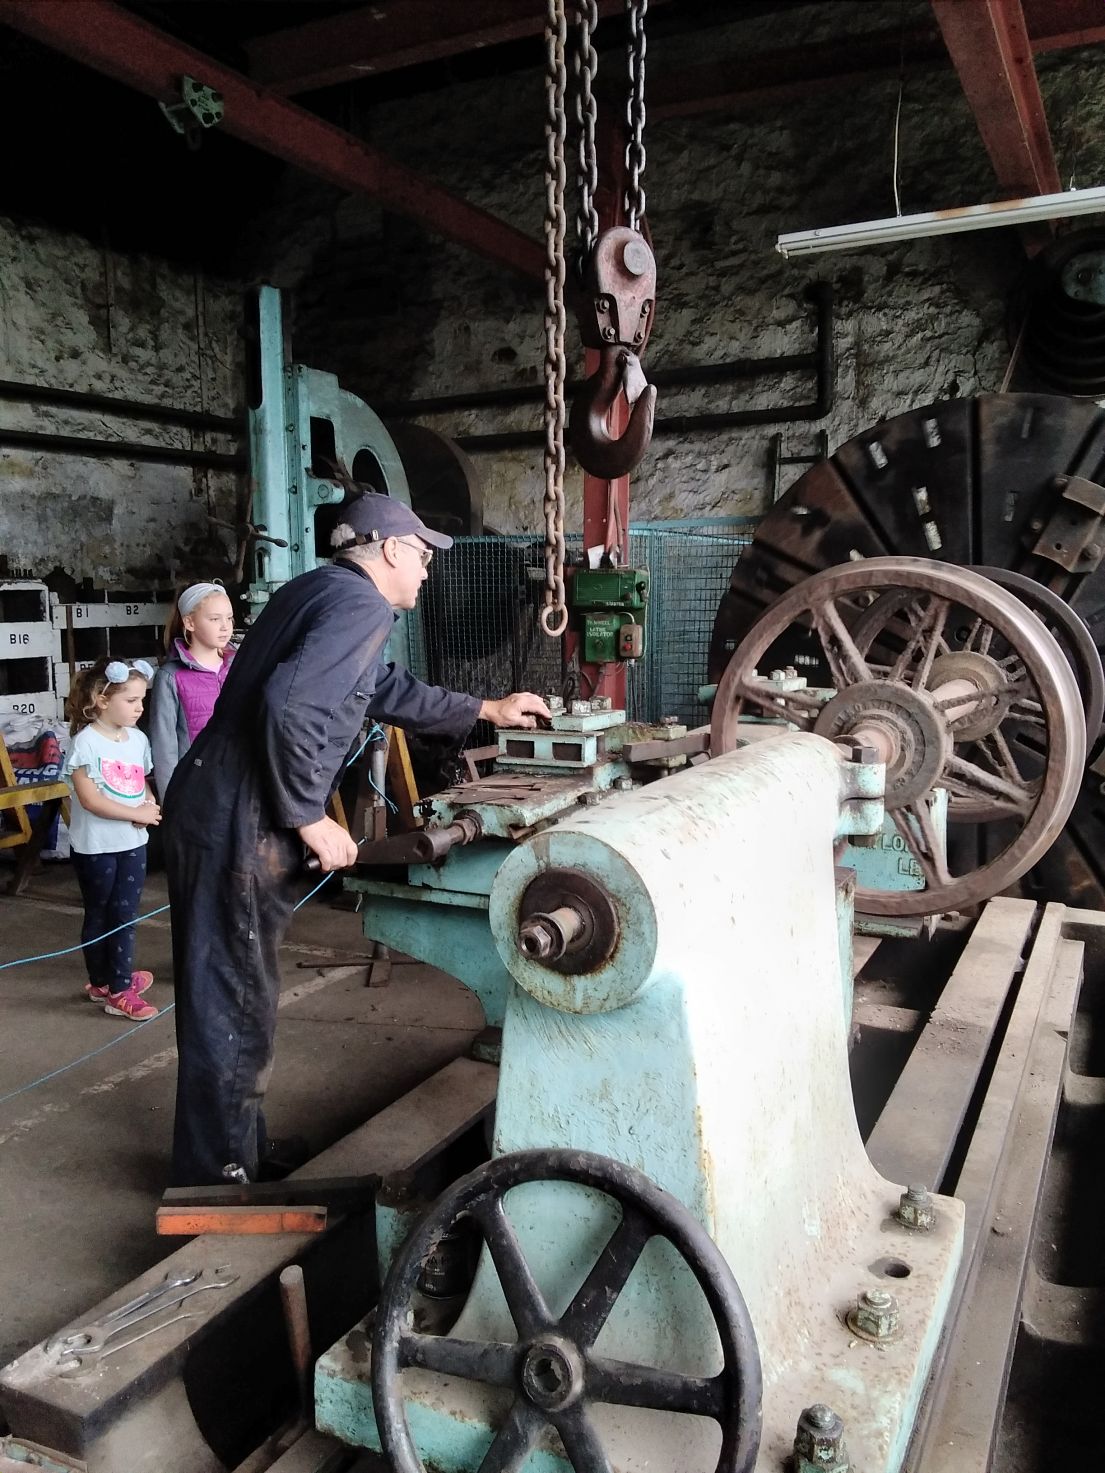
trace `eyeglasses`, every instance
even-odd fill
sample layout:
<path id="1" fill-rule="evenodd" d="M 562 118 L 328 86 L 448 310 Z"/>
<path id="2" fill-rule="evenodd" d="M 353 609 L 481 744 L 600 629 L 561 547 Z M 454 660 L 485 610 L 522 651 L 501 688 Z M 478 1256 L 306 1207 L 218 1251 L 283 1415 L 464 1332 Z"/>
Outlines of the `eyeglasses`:
<path id="1" fill-rule="evenodd" d="M 396 539 L 399 545 L 406 547 L 417 552 L 421 560 L 423 568 L 428 568 L 433 558 L 433 553 L 432 549 L 421 547 L 415 544 L 407 542 L 403 539 Z"/>

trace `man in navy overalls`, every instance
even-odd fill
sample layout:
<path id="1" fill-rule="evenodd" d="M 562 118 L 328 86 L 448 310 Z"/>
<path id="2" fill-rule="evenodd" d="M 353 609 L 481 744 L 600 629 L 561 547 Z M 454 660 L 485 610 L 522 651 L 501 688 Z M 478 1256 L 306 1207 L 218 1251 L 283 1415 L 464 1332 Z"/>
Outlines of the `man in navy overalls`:
<path id="1" fill-rule="evenodd" d="M 549 710 L 530 692 L 490 701 L 426 685 L 382 656 L 399 609 L 414 609 L 433 549 L 449 549 L 453 539 L 427 528 L 409 507 L 384 495 L 367 494 L 342 509 L 343 520 L 333 535 L 336 560 L 285 583 L 269 600 L 241 645 L 210 721 L 174 772 L 164 803 L 164 837 L 172 921 L 179 1063 L 172 1175 L 177 1186 L 256 1178 L 267 1146 L 261 1105 L 271 1069 L 280 983 L 278 951 L 298 897 L 305 844 L 327 872 L 353 864 L 358 852 L 352 837 L 324 811 L 367 716 L 422 734 L 461 739 L 481 717 L 497 726 L 530 727 Z"/>

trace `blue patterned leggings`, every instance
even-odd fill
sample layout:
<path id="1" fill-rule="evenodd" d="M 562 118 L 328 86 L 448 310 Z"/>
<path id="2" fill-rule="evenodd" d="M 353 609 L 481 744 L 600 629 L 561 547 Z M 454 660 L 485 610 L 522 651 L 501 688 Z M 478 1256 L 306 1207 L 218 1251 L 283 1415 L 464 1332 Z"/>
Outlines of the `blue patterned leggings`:
<path id="1" fill-rule="evenodd" d="M 119 992 L 130 986 L 135 942 L 134 927 L 124 924 L 137 916 L 146 872 L 146 845 L 131 850 L 107 854 L 85 855 L 73 852 L 71 857 L 84 904 L 84 920 L 81 937 L 88 976 L 93 985 Z M 93 939 L 120 926 L 125 927 L 101 942 Z"/>

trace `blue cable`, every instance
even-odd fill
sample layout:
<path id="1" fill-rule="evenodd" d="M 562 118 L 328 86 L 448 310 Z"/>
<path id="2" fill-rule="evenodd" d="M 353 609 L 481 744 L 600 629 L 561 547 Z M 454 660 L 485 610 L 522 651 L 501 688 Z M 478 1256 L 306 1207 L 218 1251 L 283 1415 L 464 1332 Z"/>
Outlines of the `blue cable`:
<path id="1" fill-rule="evenodd" d="M 128 1038 L 141 1029 L 173 1012 L 176 1007 L 174 1003 L 161 1008 L 155 1017 L 139 1023 L 95 1049 L 0 1097 L 1 1105 L 89 1061 Z M 35 962 L 58 958 L 81 950 L 118 932 L 169 910 L 170 906 L 166 904 L 120 925 L 89 942 L 34 956 L 0 963 L 0 970 Z M 361 745 L 345 765 L 343 772 L 359 757 L 371 740 L 384 734 L 377 723 L 370 731 Z M 332 871 L 324 876 L 316 886 L 293 907 L 294 914 L 327 883 L 337 871 Z M 396 807 L 375 784 L 369 773 L 369 783 L 384 800 L 393 813 Z M 358 843 L 358 848 L 366 841 L 363 837 Z"/>
<path id="2" fill-rule="evenodd" d="M 87 945 L 93 945 L 125 929 L 169 910 L 170 906 L 166 904 L 150 912 L 123 923 L 100 936 L 93 938 L 87 943 L 82 943 L 55 951 L 11 961 L 0 963 L 0 970 L 34 962 L 57 958 L 82 950 Z"/>
<path id="3" fill-rule="evenodd" d="M 73 946 L 42 954 L 0 963 L 0 970 L 57 958 L 83 950 L 87 946 L 94 945 L 118 932 L 169 910 L 171 906 L 167 904 L 120 925 L 99 936 Z M 342 767 L 343 773 L 358 758 L 370 742 L 384 735 L 378 723 L 370 729 L 363 742 Z M 293 913 L 299 909 L 322 888 L 337 871 L 331 871 L 305 896 L 293 908 Z M 395 806 L 368 773 L 369 785 L 380 795 L 393 813 L 397 811 Z M 358 842 L 358 847 L 364 843 L 363 839 Z M 0 1098 L 1 1103 L 10 1095 Z"/>
<path id="4" fill-rule="evenodd" d="M 175 1003 L 162 1008 L 155 1017 L 139 1023 L 113 1038 L 103 1045 L 56 1069 L 0 1097 L 0 1105 L 90 1060 L 128 1038 L 140 1029 L 169 1015 L 175 1008 Z"/>

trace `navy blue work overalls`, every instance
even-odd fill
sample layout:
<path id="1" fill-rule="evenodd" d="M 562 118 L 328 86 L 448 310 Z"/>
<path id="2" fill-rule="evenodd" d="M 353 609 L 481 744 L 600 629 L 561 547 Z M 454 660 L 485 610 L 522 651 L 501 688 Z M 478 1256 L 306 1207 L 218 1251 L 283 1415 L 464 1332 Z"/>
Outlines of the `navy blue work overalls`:
<path id="1" fill-rule="evenodd" d="M 280 980 L 278 952 L 297 898 L 305 892 L 298 827 L 320 819 L 366 716 L 420 733 L 461 738 L 476 720 L 480 699 L 426 685 L 381 657 L 396 615 L 365 572 L 354 563 L 340 560 L 295 578 L 275 593 L 243 640 L 209 723 L 178 765 L 164 800 L 164 844 L 171 906 L 179 1063 L 172 1177 L 175 1186 L 225 1182 L 228 1167 L 240 1167 L 254 1180 L 265 1137 L 261 1105 L 271 1070 Z"/>

